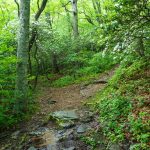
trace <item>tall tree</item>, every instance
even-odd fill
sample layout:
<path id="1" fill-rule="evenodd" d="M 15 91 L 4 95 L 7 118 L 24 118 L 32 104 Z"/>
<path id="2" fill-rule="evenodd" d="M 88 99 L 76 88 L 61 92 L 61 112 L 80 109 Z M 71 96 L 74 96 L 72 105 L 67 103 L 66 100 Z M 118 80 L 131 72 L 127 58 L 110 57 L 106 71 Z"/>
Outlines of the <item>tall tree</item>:
<path id="1" fill-rule="evenodd" d="M 16 87 L 16 94 L 18 102 L 17 105 L 22 111 L 26 111 L 27 109 L 28 100 L 27 94 L 28 96 L 28 90 L 27 73 L 28 58 L 29 42 L 29 32 L 30 8 L 30 0 L 20 0 L 20 16 L 19 20 L 20 20 L 19 32 L 18 41 L 17 58 L 17 70 Z"/>
<path id="2" fill-rule="evenodd" d="M 73 31 L 75 39 L 79 34 L 78 29 L 78 11 L 77 4 L 77 0 L 71 0 L 72 5 L 72 9 L 73 19 L 72 18 L 73 26 Z"/>

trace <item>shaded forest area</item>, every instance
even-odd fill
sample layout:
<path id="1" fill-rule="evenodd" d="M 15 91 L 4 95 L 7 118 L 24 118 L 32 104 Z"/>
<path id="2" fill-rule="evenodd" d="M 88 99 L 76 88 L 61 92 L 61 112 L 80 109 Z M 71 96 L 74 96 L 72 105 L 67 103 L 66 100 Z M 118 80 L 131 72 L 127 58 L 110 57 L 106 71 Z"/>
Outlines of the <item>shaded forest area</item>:
<path id="1" fill-rule="evenodd" d="M 39 111 L 40 107 L 37 101 L 38 97 L 42 92 L 41 87 L 63 88 L 72 85 L 82 85 L 87 86 L 97 80 L 100 82 L 106 82 L 107 84 L 104 88 L 88 98 L 87 104 L 90 110 L 99 114 L 98 120 L 102 126 L 102 131 L 106 138 L 113 143 L 120 142 L 129 141 L 131 145 L 129 150 L 148 150 L 150 147 L 150 0 L 56 0 L 6 0 L 0 0 L 0 93 L 0 132 L 15 129 L 22 122 L 26 120 L 30 120 L 33 114 Z M 86 144 L 91 145 L 93 149 L 100 143 L 93 135 L 100 133 L 97 132 L 81 138 Z M 108 81 L 99 81 L 99 76 L 108 72 L 115 67 L 115 72 Z"/>

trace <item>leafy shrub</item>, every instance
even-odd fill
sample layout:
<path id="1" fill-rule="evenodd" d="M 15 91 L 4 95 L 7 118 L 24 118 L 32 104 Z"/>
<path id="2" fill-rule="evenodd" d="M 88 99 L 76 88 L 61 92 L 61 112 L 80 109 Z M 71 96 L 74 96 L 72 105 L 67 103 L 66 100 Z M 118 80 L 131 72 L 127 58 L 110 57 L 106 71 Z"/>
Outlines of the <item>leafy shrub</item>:
<path id="1" fill-rule="evenodd" d="M 89 66 L 92 66 L 95 70 L 93 71 L 97 72 L 95 73 L 102 72 L 109 69 L 116 63 L 113 59 L 113 55 L 112 55 L 108 53 L 107 54 L 100 52 L 101 53 L 96 53 L 93 57 L 89 62 Z"/>
<path id="2" fill-rule="evenodd" d="M 144 66 L 148 65 L 146 64 L 148 63 L 144 60 L 146 59 L 136 59 L 133 61 L 134 60 L 127 62 L 123 62 L 120 66 L 116 71 L 115 74 L 110 80 L 109 84 L 113 86 L 116 86 L 120 84 L 118 83 L 124 82 L 122 81 L 128 79 L 132 77 L 139 72 L 143 70 Z"/>
<path id="3" fill-rule="evenodd" d="M 6 32 L 4 37 L 3 33 L 0 37 L 0 75 L 0 128 L 3 126 L 9 126 L 15 123 L 16 123 L 16 118 L 14 118 L 13 113 L 13 107 L 15 102 L 14 95 L 15 86 L 16 66 L 16 58 L 13 46 L 14 46 L 13 36 L 11 33 Z"/>
<path id="4" fill-rule="evenodd" d="M 104 130 L 105 134 L 109 136 L 110 139 L 114 141 L 119 140 L 123 140 L 125 136 L 124 136 L 123 132 L 125 125 L 126 127 L 126 121 L 125 123 L 126 118 L 129 114 L 132 108 L 130 99 L 124 97 L 119 95 L 112 95 L 112 96 L 102 99 L 99 105 L 100 113 L 100 121 L 105 124 Z"/>
<path id="5" fill-rule="evenodd" d="M 136 150 L 141 150 L 139 149 L 147 150 L 149 147 L 149 137 L 150 139 L 149 130 L 150 123 L 149 120 L 149 106 L 144 102 L 149 99 L 147 98 L 149 91 L 149 71 L 150 67 L 149 62 L 145 57 L 140 59 L 136 59 L 129 62 L 123 63 L 117 70 L 112 78 L 109 82 L 108 86 L 99 93 L 97 95 L 95 98 L 96 102 L 94 103 L 95 107 L 99 110 L 100 114 L 100 121 L 103 126 L 103 130 L 106 136 L 113 142 L 122 141 L 126 139 L 132 141 L 134 144 L 129 149 Z"/>
<path id="6" fill-rule="evenodd" d="M 74 83 L 74 77 L 68 75 L 66 76 L 65 76 L 57 80 L 52 83 L 52 86 L 57 87 L 61 87 Z"/>
<path id="7" fill-rule="evenodd" d="M 150 133 L 149 135 L 150 129 L 150 121 L 145 118 L 149 118 L 150 114 L 148 112 L 144 112 L 142 111 L 138 114 L 139 115 L 135 117 L 134 115 L 133 117 L 133 114 L 129 116 L 130 126 L 130 131 L 133 135 L 133 141 L 134 139 L 138 141 L 140 143 L 133 145 L 135 146 L 131 148 L 136 150 L 138 150 L 139 147 L 146 150 L 148 148 L 146 143 L 148 143 L 150 138 Z"/>

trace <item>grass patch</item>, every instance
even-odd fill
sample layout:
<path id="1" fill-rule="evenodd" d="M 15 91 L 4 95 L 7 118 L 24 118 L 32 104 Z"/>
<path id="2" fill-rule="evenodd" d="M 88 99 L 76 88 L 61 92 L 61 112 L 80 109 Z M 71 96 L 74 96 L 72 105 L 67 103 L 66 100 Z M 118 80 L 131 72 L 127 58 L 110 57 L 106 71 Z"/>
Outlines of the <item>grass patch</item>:
<path id="1" fill-rule="evenodd" d="M 74 83 L 75 81 L 74 77 L 72 76 L 67 75 L 67 76 L 62 77 L 57 80 L 54 81 L 51 85 L 54 87 L 61 87 L 69 85 Z"/>

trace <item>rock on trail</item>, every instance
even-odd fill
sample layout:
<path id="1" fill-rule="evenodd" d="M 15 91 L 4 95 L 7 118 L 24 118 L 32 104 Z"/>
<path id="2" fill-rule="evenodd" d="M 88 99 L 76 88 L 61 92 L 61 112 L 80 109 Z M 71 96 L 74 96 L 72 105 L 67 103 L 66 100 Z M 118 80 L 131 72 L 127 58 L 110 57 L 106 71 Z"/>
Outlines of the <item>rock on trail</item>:
<path id="1" fill-rule="evenodd" d="M 93 96 L 97 92 L 105 87 L 109 78 L 113 75 L 114 69 L 111 69 L 108 73 L 104 73 L 96 80 L 88 84 L 84 85 L 71 85 L 61 88 L 41 87 L 42 94 L 39 96 L 38 101 L 40 107 L 40 111 L 35 114 L 30 121 L 23 122 L 12 135 L 8 134 L 7 138 L 0 142 L 0 150 L 92 150 L 91 147 L 81 140 L 81 136 L 85 136 L 91 132 L 92 130 L 97 131 L 99 127 L 98 116 L 89 110 L 89 109 L 82 106 L 82 102 L 85 102 L 89 97 Z M 105 144 L 102 144 L 100 149 L 105 148 Z M 102 143 L 104 139 L 101 135 Z"/>
<path id="2" fill-rule="evenodd" d="M 83 142 L 81 141 L 80 137 L 85 134 L 90 130 L 93 128 L 92 125 L 93 121 L 94 122 L 96 121 L 92 119 L 90 123 L 83 123 L 83 120 L 81 119 L 85 119 L 90 117 L 92 113 L 87 110 L 81 111 L 79 113 L 79 110 L 67 110 L 65 111 L 57 111 L 50 114 L 50 121 L 52 118 L 54 122 L 58 122 L 56 126 L 54 128 L 42 127 L 41 127 L 36 130 L 29 133 L 30 135 L 30 141 L 28 150 L 32 150 L 33 148 L 36 150 L 83 150 L 90 150 L 91 148 Z M 65 122 L 66 120 L 69 124 L 69 122 L 73 121 L 74 125 L 72 126 L 63 126 L 59 123 L 61 122 Z M 86 112 L 86 114 L 82 114 L 85 112 Z M 86 115 L 89 114 L 90 114 L 90 116 Z"/>

